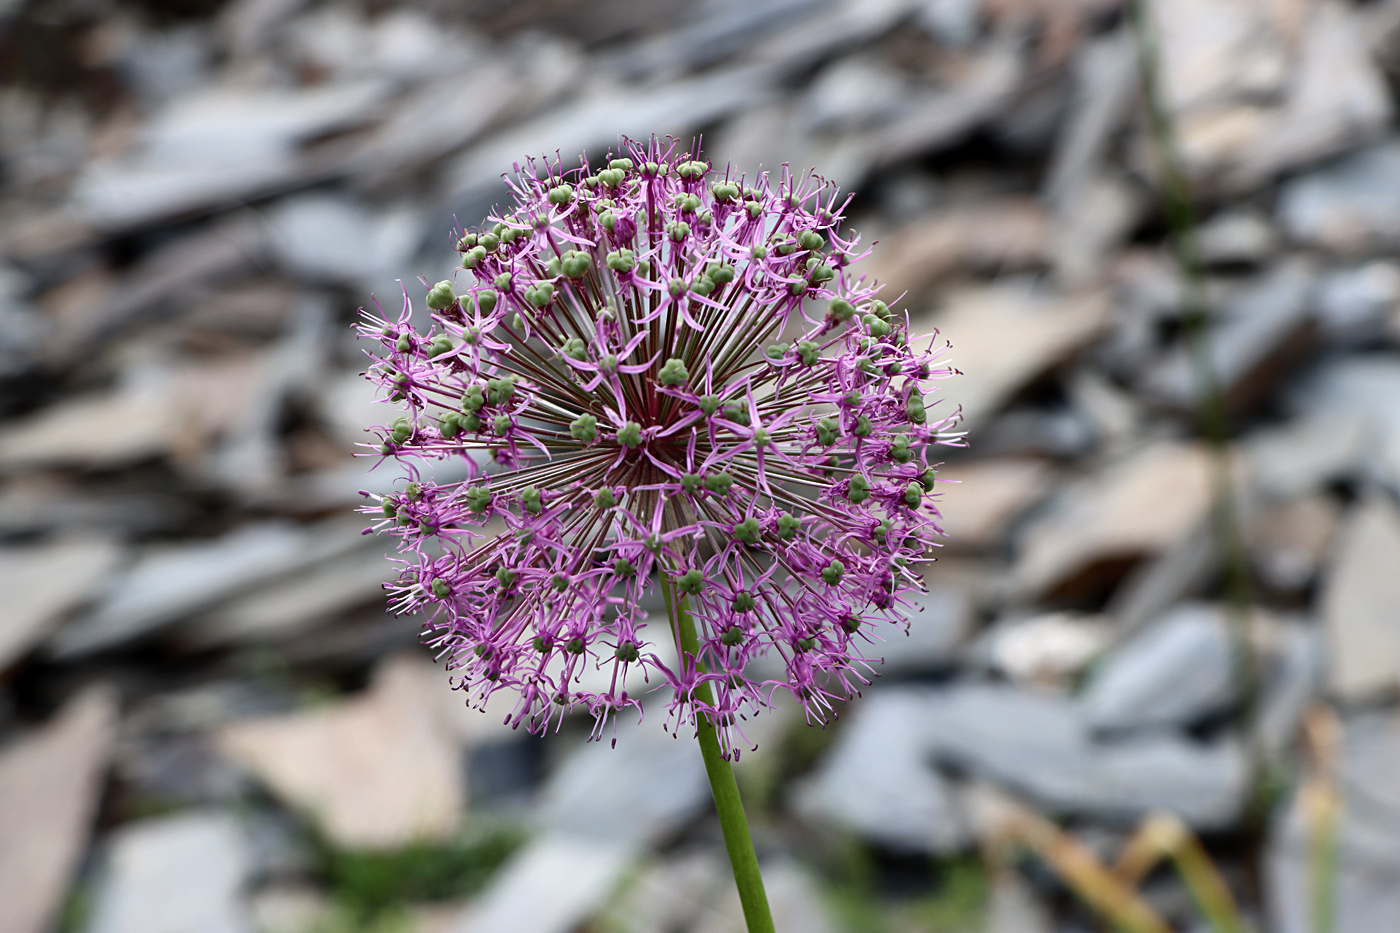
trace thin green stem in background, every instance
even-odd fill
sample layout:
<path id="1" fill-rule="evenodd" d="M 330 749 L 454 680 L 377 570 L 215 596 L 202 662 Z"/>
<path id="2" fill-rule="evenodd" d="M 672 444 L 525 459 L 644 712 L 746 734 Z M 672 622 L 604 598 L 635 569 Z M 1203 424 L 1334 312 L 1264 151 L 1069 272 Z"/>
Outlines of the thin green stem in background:
<path id="1" fill-rule="evenodd" d="M 698 738 L 745 919 L 749 933 L 776 933 L 737 782 L 729 761 L 724 757 L 714 725 L 709 716 L 700 713 L 697 724 Z M 663 572 L 660 579 L 669 619 L 684 665 L 687 656 L 699 667 L 699 650 L 697 633 L 684 596 L 675 602 L 669 581 Z M 712 689 L 707 682 L 696 687 L 697 700 L 712 706 Z"/>
<path id="2" fill-rule="evenodd" d="M 1259 673 L 1249 629 L 1250 607 L 1254 601 L 1247 553 L 1239 526 L 1229 443 L 1229 420 L 1224 396 L 1214 364 L 1204 268 L 1197 236 L 1197 222 L 1190 182 L 1178 147 L 1173 119 L 1159 83 L 1160 66 L 1150 9 L 1146 0 L 1130 0 L 1127 13 L 1137 43 L 1139 74 L 1150 127 L 1159 160 L 1170 247 L 1183 283 L 1182 324 L 1191 364 L 1199 430 L 1212 458 L 1212 523 L 1223 572 L 1225 592 L 1233 624 L 1238 682 L 1238 719 L 1246 734 L 1252 734 Z"/>

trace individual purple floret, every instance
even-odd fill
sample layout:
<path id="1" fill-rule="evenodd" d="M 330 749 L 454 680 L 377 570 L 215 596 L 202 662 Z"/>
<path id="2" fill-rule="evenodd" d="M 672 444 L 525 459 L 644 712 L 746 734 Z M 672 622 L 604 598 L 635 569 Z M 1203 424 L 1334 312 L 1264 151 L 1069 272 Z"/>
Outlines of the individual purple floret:
<path id="1" fill-rule="evenodd" d="M 931 381 L 950 374 L 932 337 L 910 339 L 905 318 L 874 297 L 878 288 L 851 267 L 868 252 L 839 230 L 846 201 L 818 176 L 746 179 L 715 171 L 695 153 L 653 140 L 602 166 L 530 163 L 509 182 L 517 203 L 488 227 L 459 236 L 465 292 L 441 281 L 426 294 L 433 322 L 426 334 L 412 328 L 409 298 L 397 321 L 367 313 L 359 331 L 382 346 L 367 374 L 405 414 L 382 430 L 381 455 L 405 461 L 416 481 L 365 510 L 400 539 L 405 567 L 390 589 L 393 610 L 426 614 L 426 638 L 476 706 L 501 689 L 519 696 L 510 721 L 540 731 L 572 709 L 587 708 L 599 725 L 639 700 L 623 684 L 670 683 L 673 721 L 693 726 L 702 712 L 719 725 L 726 753 L 735 754 L 738 721 L 789 694 L 817 721 L 874 674 L 866 650 L 894 626 L 907 627 L 905 594 L 921 585 L 921 567 L 939 535 L 931 446 L 957 443 L 956 414 L 931 415 Z M 698 630 L 699 656 L 656 649 L 679 635 L 646 618 L 660 575 L 687 601 Z M 467 461 L 468 480 L 436 486 L 415 468 L 418 461 L 461 458 Z M 712 705 L 693 688 L 707 681 Z"/>

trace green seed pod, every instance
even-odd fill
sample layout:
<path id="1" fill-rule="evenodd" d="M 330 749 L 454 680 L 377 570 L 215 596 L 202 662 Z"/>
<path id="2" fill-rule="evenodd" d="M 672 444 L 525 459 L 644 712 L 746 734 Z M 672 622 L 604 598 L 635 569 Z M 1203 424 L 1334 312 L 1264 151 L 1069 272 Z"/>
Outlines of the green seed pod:
<path id="1" fill-rule="evenodd" d="M 594 494 L 593 499 L 595 507 L 602 509 L 607 509 L 616 506 L 618 501 L 614 492 L 611 487 L 604 487 Z"/>
<path id="2" fill-rule="evenodd" d="M 629 158 L 622 157 L 613 159 L 609 163 L 609 168 L 614 170 L 631 171 L 634 167 L 634 162 Z"/>
<path id="3" fill-rule="evenodd" d="M 454 350 L 455 346 L 451 338 L 444 334 L 440 334 L 432 340 L 427 353 L 428 358 L 433 358 L 450 352 Z"/>
<path id="4" fill-rule="evenodd" d="M 590 414 L 583 414 L 570 422 L 570 434 L 573 439 L 586 443 L 590 443 L 597 439 L 599 433 L 597 427 L 597 418 Z"/>
<path id="5" fill-rule="evenodd" d="M 823 447 L 830 447 L 835 443 L 839 435 L 839 425 L 835 419 L 828 417 L 821 418 L 816 426 L 818 444 Z"/>
<path id="6" fill-rule="evenodd" d="M 520 497 L 523 507 L 529 512 L 536 515 L 541 514 L 543 510 L 542 496 L 541 491 L 537 488 L 532 486 L 524 488 L 520 493 Z"/>
<path id="7" fill-rule="evenodd" d="M 799 357 L 803 365 L 807 367 L 813 366 L 820 358 L 820 349 L 818 344 L 809 340 L 802 340 L 797 343 L 797 349 Z"/>
<path id="8" fill-rule="evenodd" d="M 911 482 L 906 485 L 903 498 L 905 503 L 910 509 L 917 509 L 921 505 L 923 497 L 923 488 L 919 482 Z"/>
<path id="9" fill-rule="evenodd" d="M 635 448 L 641 445 L 642 441 L 642 429 L 639 423 L 631 421 L 627 421 L 617 432 L 617 438 L 618 442 L 629 448 Z"/>
<path id="10" fill-rule="evenodd" d="M 915 391 L 910 396 L 906 404 L 906 414 L 911 423 L 918 424 L 924 424 L 926 420 L 926 408 L 921 394 Z"/>
<path id="11" fill-rule="evenodd" d="M 454 438 L 461 433 L 462 426 L 457 413 L 452 412 L 445 415 L 441 420 L 439 426 L 439 431 L 442 437 L 446 439 L 450 439 Z"/>
<path id="12" fill-rule="evenodd" d="M 807 230 L 798 235 L 797 241 L 800 248 L 805 250 L 814 251 L 822 249 L 825 245 L 825 240 L 823 236 L 815 231 L 811 230 Z"/>
<path id="13" fill-rule="evenodd" d="M 618 645 L 614 652 L 615 657 L 627 663 L 634 662 L 639 659 L 639 651 L 636 645 L 630 641 L 624 641 Z"/>
<path id="14" fill-rule="evenodd" d="M 465 252 L 476 246 L 478 242 L 478 235 L 469 233 L 463 236 L 458 242 L 456 248 L 460 252 Z"/>
<path id="15" fill-rule="evenodd" d="M 387 518 L 393 517 L 397 512 L 397 505 L 391 497 L 386 496 L 381 501 L 381 512 Z"/>
<path id="16" fill-rule="evenodd" d="M 738 625 L 734 625 L 727 628 L 721 633 L 720 638 L 721 643 L 728 647 L 732 647 L 736 646 L 742 642 L 744 637 L 743 631 Z M 747 597 L 750 594 L 740 594 Z"/>
<path id="17" fill-rule="evenodd" d="M 701 487 L 702 479 L 701 474 L 691 473 L 684 473 L 681 477 L 681 484 L 685 492 L 694 496 Z"/>
<path id="18" fill-rule="evenodd" d="M 658 373 L 658 383 L 667 386 L 681 386 L 689 380 L 689 374 L 683 361 L 677 358 L 670 358 L 663 364 Z"/>
<path id="19" fill-rule="evenodd" d="M 515 393 L 515 376 L 508 375 L 495 379 L 488 379 L 487 384 L 487 398 L 490 404 L 495 405 L 507 404 L 513 397 Z"/>
<path id="20" fill-rule="evenodd" d="M 770 346 L 765 349 L 765 355 L 768 359 L 776 361 L 781 360 L 787 353 L 791 346 L 786 343 L 778 343 Z"/>
<path id="21" fill-rule="evenodd" d="M 821 573 L 822 580 L 830 585 L 834 585 L 839 584 L 844 575 L 846 569 L 843 563 L 838 559 L 833 559 L 830 563 Z"/>
<path id="22" fill-rule="evenodd" d="M 898 435 L 893 439 L 890 453 L 890 457 L 894 462 L 903 464 L 908 462 L 913 458 L 914 453 L 910 448 L 910 440 L 908 436 L 904 435 Z"/>
<path id="23" fill-rule="evenodd" d="M 734 478 L 725 472 L 706 475 L 702 482 L 706 490 L 717 495 L 727 495 L 734 483 Z"/>
<path id="24" fill-rule="evenodd" d="M 605 261 L 609 268 L 619 272 L 631 272 L 637 265 L 632 249 L 621 249 L 607 254 Z"/>
<path id="25" fill-rule="evenodd" d="M 922 488 L 926 492 L 932 492 L 936 483 L 936 470 L 932 467 L 927 467 L 920 477 L 918 481 Z"/>
<path id="26" fill-rule="evenodd" d="M 478 514 L 483 512 L 490 507 L 492 500 L 492 495 L 489 490 L 478 486 L 473 486 L 466 489 L 466 500 L 469 511 Z"/>
<path id="27" fill-rule="evenodd" d="M 427 306 L 434 310 L 445 310 L 456 304 L 457 300 L 450 280 L 441 280 L 429 292 L 427 296 Z"/>
<path id="28" fill-rule="evenodd" d="M 625 558 L 618 558 L 614 561 L 613 568 L 613 572 L 616 577 L 629 578 L 636 574 L 636 568 L 634 564 Z"/>
<path id="29" fill-rule="evenodd" d="M 721 404 L 720 399 L 714 394 L 699 397 L 698 406 L 707 417 L 713 417 L 720 410 Z"/>
<path id="30" fill-rule="evenodd" d="M 513 279 L 511 272 L 503 272 L 496 276 L 493 283 L 496 289 L 503 291 L 510 291 Z"/>
<path id="31" fill-rule="evenodd" d="M 813 283 L 823 284 L 832 280 L 835 276 L 835 272 L 834 268 L 828 265 L 820 264 L 810 270 L 810 278 Z"/>
<path id="32" fill-rule="evenodd" d="M 471 433 L 475 433 L 479 431 L 481 427 L 481 418 L 474 412 L 468 412 L 459 419 L 464 431 Z"/>
<path id="33" fill-rule="evenodd" d="M 485 394 L 482 385 L 470 385 L 464 391 L 462 402 L 463 409 L 467 411 L 476 411 L 485 405 Z"/>
<path id="34" fill-rule="evenodd" d="M 862 415 L 857 417 L 857 423 L 852 432 L 855 436 L 863 438 L 871 436 L 875 430 L 868 416 Z"/>
<path id="35" fill-rule="evenodd" d="M 611 232 L 614 230 L 617 218 L 613 211 L 609 210 L 605 210 L 600 214 L 598 219 L 600 224 L 606 231 Z"/>
<path id="36" fill-rule="evenodd" d="M 761 536 L 761 527 L 757 518 L 749 517 L 734 525 L 732 532 L 732 537 L 737 540 L 750 545 L 757 545 Z"/>
<path id="37" fill-rule="evenodd" d="M 847 498 L 852 504 L 859 504 L 870 498 L 870 483 L 862 476 L 858 474 L 849 479 Z"/>
<path id="38" fill-rule="evenodd" d="M 405 333 L 399 335 L 395 342 L 395 349 L 397 352 L 404 353 L 410 352 L 413 346 L 412 335 Z"/>
<path id="39" fill-rule="evenodd" d="M 722 262 L 711 263 L 707 269 L 706 276 L 718 286 L 730 283 L 734 280 L 736 273 L 733 266 Z"/>
<path id="40" fill-rule="evenodd" d="M 792 540 L 796 535 L 801 525 L 801 520 L 796 516 L 786 513 L 778 515 L 777 524 L 777 533 L 779 538 L 785 540 Z"/>
<path id="41" fill-rule="evenodd" d="M 501 414 L 496 416 L 493 421 L 493 427 L 495 434 L 503 436 L 508 434 L 513 425 L 511 417 L 505 414 Z"/>
<path id="42" fill-rule="evenodd" d="M 565 340 L 559 351 L 561 355 L 568 357 L 576 361 L 584 361 L 587 356 L 587 346 L 583 338 L 577 337 L 573 337 Z"/>
<path id="43" fill-rule="evenodd" d="M 739 591 L 734 596 L 731 604 L 734 611 L 744 613 L 752 611 L 756 606 L 756 600 L 752 593 L 744 591 Z"/>
<path id="44" fill-rule="evenodd" d="M 446 599 L 450 595 L 451 591 L 447 583 L 439 577 L 432 581 L 431 590 L 434 596 L 440 600 Z"/>
<path id="45" fill-rule="evenodd" d="M 834 320 L 838 322 L 845 322 L 851 319 L 855 313 L 855 307 L 848 301 L 842 298 L 838 298 L 831 301 L 828 314 Z"/>
<path id="46" fill-rule="evenodd" d="M 703 591 L 705 582 L 703 572 L 698 569 L 690 569 L 676 579 L 676 587 L 683 595 L 697 595 Z"/>
<path id="47" fill-rule="evenodd" d="M 474 269 L 486 258 L 487 251 L 483 245 L 477 245 L 463 254 L 462 259 L 462 266 L 467 269 Z"/>
<path id="48" fill-rule="evenodd" d="M 703 275 L 698 277 L 690 284 L 689 290 L 701 296 L 707 296 L 713 291 L 715 286 L 713 281 L 706 276 Z"/>
<path id="49" fill-rule="evenodd" d="M 891 332 L 891 325 L 873 314 L 865 314 L 862 318 L 862 322 L 872 336 L 878 338 L 886 336 Z"/>
<path id="50" fill-rule="evenodd" d="M 869 307 L 869 312 L 875 315 L 882 320 L 889 321 L 892 315 L 887 304 L 877 299 L 872 301 Z"/>
<path id="51" fill-rule="evenodd" d="M 667 225 L 666 230 L 668 237 L 675 242 L 679 242 L 685 239 L 690 233 L 690 228 L 689 224 L 683 221 L 673 221 Z"/>
<path id="52" fill-rule="evenodd" d="M 574 189 L 569 185 L 566 184 L 553 187 L 548 191 L 547 198 L 549 203 L 553 205 L 567 205 L 573 200 L 574 194 Z"/>
<path id="53" fill-rule="evenodd" d="M 802 296 L 808 291 L 810 286 L 807 281 L 803 280 L 789 283 L 789 291 L 792 296 Z"/>
<path id="54" fill-rule="evenodd" d="M 489 289 L 478 291 L 475 296 L 478 308 L 484 314 L 489 314 L 497 304 L 498 296 L 496 292 Z"/>
<path id="55" fill-rule="evenodd" d="M 512 243 L 526 232 L 521 229 L 508 226 L 501 230 L 498 235 L 501 243 L 506 244 Z"/>
<path id="56" fill-rule="evenodd" d="M 749 412 L 747 406 L 735 405 L 730 405 L 723 408 L 723 415 L 726 420 L 745 427 L 749 426 L 751 421 Z"/>
<path id="57" fill-rule="evenodd" d="M 414 428 L 412 424 L 407 418 L 400 417 L 395 419 L 391 427 L 391 436 L 395 444 L 402 444 L 413 434 Z"/>
<path id="58" fill-rule="evenodd" d="M 580 636 L 575 636 L 566 643 L 565 650 L 569 653 L 577 655 L 584 653 L 586 646 L 584 639 Z"/>
<path id="59" fill-rule="evenodd" d="M 613 189 L 617 188 L 621 185 L 625 178 L 625 174 L 621 169 L 604 169 L 598 173 L 598 179 L 602 182 L 605 187 Z"/>
<path id="60" fill-rule="evenodd" d="M 496 251 L 500 243 L 500 236 L 498 231 L 494 233 L 486 234 L 481 237 L 479 241 L 479 248 L 484 248 L 487 253 Z M 498 226 L 502 230 L 505 228 Z"/>

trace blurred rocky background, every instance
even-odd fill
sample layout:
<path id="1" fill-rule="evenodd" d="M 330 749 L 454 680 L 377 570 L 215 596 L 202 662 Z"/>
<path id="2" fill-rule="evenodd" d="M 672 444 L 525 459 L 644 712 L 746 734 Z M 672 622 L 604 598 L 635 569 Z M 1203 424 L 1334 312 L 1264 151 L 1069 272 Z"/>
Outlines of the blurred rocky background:
<path id="1" fill-rule="evenodd" d="M 620 725 L 617 747 L 586 742 L 587 721 L 540 741 L 466 709 L 417 643 L 415 622 L 384 613 L 385 542 L 361 536 L 358 489 L 390 489 L 399 477 L 352 457 L 377 413 L 349 327 L 358 306 L 449 273 L 453 217 L 473 225 L 504 195 L 499 175 L 526 154 L 601 155 L 624 134 L 703 135 L 707 156 L 745 169 L 813 166 L 857 193 L 852 225 L 881 243 L 871 265 L 923 328 L 940 327 L 964 376 L 945 384 L 971 435 L 940 476 L 949 536 L 909 635 L 890 638 L 884 676 L 825 730 L 780 713 L 760 718 L 738 767 L 783 933 L 1086 933 L 1102 929 L 1380 933 L 1400 917 L 1400 204 L 1400 4 L 1392 0 L 1154 0 L 1164 100 L 1196 198 L 1212 361 L 1229 415 L 1229 470 L 1195 428 L 1197 390 L 1132 32 L 1118 0 L 429 0 L 419 3 L 288 0 L 0 0 L 0 932 L 16 933 L 719 933 L 741 929 L 697 751 L 659 728 Z M 1231 486 L 1251 603 L 1230 605 L 1214 503 Z"/>

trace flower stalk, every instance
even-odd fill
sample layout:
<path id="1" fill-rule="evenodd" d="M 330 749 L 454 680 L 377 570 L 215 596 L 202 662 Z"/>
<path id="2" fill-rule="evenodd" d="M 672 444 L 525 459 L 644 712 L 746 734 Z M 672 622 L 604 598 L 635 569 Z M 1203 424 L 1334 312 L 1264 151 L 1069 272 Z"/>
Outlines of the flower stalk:
<path id="1" fill-rule="evenodd" d="M 720 745 L 715 727 L 707 715 L 703 715 L 696 731 L 745 920 L 748 933 L 774 933 L 775 929 L 741 796 L 733 770 Z M 685 595 L 678 599 L 663 576 L 662 591 L 671 625 L 683 655 L 682 663 L 698 663 L 698 639 L 694 622 L 690 615 Z M 713 704 L 708 683 L 702 683 L 695 689 L 702 694 L 700 701 L 708 706 Z"/>

